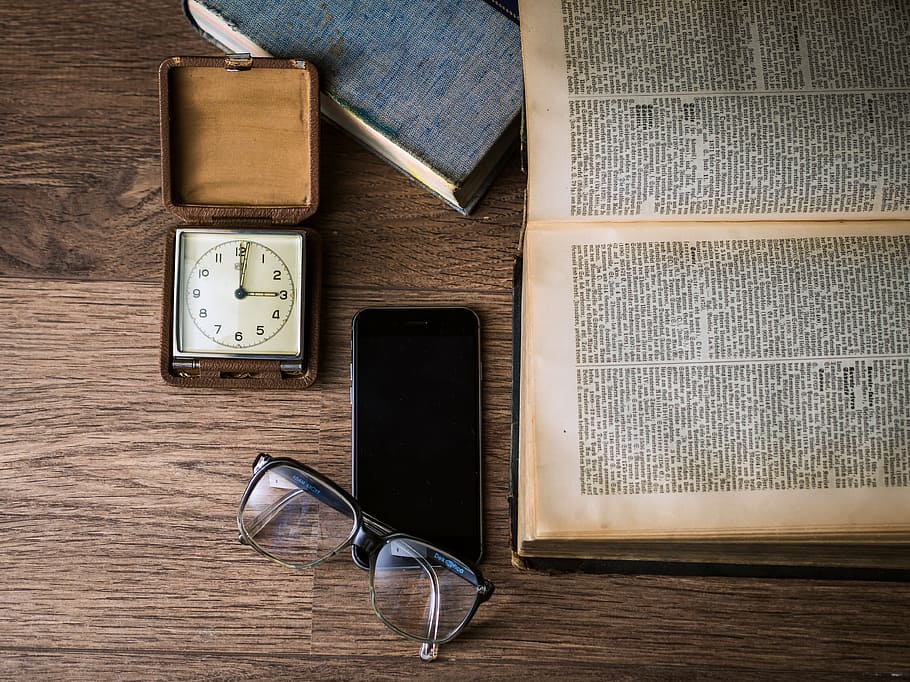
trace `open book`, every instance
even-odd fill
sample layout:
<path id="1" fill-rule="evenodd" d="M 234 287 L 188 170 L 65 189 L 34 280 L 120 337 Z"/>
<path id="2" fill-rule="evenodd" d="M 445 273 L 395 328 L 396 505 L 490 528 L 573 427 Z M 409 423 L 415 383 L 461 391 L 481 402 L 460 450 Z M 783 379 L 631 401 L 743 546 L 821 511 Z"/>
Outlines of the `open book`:
<path id="1" fill-rule="evenodd" d="M 513 477 L 515 564 L 546 567 L 545 558 L 910 568 L 910 42 L 910 4 L 872 0 L 862 3 L 760 1 L 719 4 L 708 0 L 617 2 L 534 0 L 520 6 L 526 88 L 529 183 L 521 288 L 519 419 Z"/>

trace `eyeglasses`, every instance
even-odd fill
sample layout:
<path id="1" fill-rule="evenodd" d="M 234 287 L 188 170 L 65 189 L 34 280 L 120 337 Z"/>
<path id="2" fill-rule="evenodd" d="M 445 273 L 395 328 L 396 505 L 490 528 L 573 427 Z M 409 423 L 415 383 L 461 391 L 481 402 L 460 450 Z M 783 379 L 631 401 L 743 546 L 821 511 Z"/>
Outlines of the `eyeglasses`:
<path id="1" fill-rule="evenodd" d="M 420 658 L 433 661 L 440 645 L 456 637 L 470 621 L 480 604 L 489 599 L 494 590 L 493 584 L 485 580 L 478 569 L 440 548 L 413 536 L 396 532 L 364 513 L 355 499 L 327 478 L 295 460 L 260 454 L 254 463 L 254 474 L 242 497 L 237 514 L 240 542 L 285 566 L 301 569 L 317 566 L 351 544 L 369 558 L 370 592 L 372 607 L 381 621 L 398 634 L 422 642 Z"/>

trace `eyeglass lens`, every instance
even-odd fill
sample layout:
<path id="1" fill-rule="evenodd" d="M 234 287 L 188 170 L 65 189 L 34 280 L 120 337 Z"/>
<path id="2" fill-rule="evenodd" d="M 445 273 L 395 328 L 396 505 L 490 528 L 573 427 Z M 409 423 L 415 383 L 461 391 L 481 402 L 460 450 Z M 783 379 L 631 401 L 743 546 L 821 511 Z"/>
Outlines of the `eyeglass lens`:
<path id="1" fill-rule="evenodd" d="M 354 532 L 355 512 L 347 501 L 297 468 L 285 465 L 278 465 L 268 469 L 252 489 L 241 512 L 242 530 L 264 552 L 283 563 L 299 568 L 312 566 L 333 555 L 343 547 Z"/>
<path id="2" fill-rule="evenodd" d="M 414 638 L 426 641 L 443 641 L 453 636 L 471 614 L 478 597 L 476 577 L 464 566 L 439 550 L 412 538 L 392 538 L 373 557 L 371 569 L 374 606 L 381 618 L 394 628 Z"/>

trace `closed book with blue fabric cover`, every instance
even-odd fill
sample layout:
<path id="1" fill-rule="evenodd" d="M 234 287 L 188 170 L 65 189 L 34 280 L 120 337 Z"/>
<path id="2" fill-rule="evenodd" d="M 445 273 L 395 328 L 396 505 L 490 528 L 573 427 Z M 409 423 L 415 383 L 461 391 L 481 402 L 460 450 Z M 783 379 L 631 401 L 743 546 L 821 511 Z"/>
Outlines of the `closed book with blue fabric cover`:
<path id="1" fill-rule="evenodd" d="M 322 112 L 371 149 L 465 214 L 470 211 L 485 190 L 517 138 L 522 98 L 522 79 L 519 29 L 517 23 L 481 0 L 365 0 L 287 2 L 280 0 L 184 0 L 188 18 L 206 38 L 228 52 L 302 59 L 315 63 L 320 72 Z"/>

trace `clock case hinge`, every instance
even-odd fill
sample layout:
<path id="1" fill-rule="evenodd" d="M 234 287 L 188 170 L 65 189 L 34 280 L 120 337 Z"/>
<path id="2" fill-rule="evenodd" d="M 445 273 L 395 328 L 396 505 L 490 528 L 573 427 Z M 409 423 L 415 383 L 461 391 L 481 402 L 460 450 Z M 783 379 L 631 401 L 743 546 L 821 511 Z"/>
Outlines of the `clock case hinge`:
<path id="1" fill-rule="evenodd" d="M 187 378 L 199 377 L 202 373 L 200 360 L 196 359 L 172 359 L 171 364 L 172 370 L 176 376 Z M 289 377 L 294 377 L 301 376 L 306 372 L 302 361 L 283 361 L 279 363 L 279 368 L 282 375 Z M 229 376 L 230 378 L 239 379 L 256 378 L 257 372 L 231 372 L 227 373 L 221 372 L 223 377 Z"/>
<path id="2" fill-rule="evenodd" d="M 207 216 L 195 222 L 199 226 L 242 229 L 251 228 L 284 228 L 288 227 L 286 223 L 278 222 L 270 218 L 258 218 L 260 217 L 238 219 L 238 218 L 218 216 Z"/>

